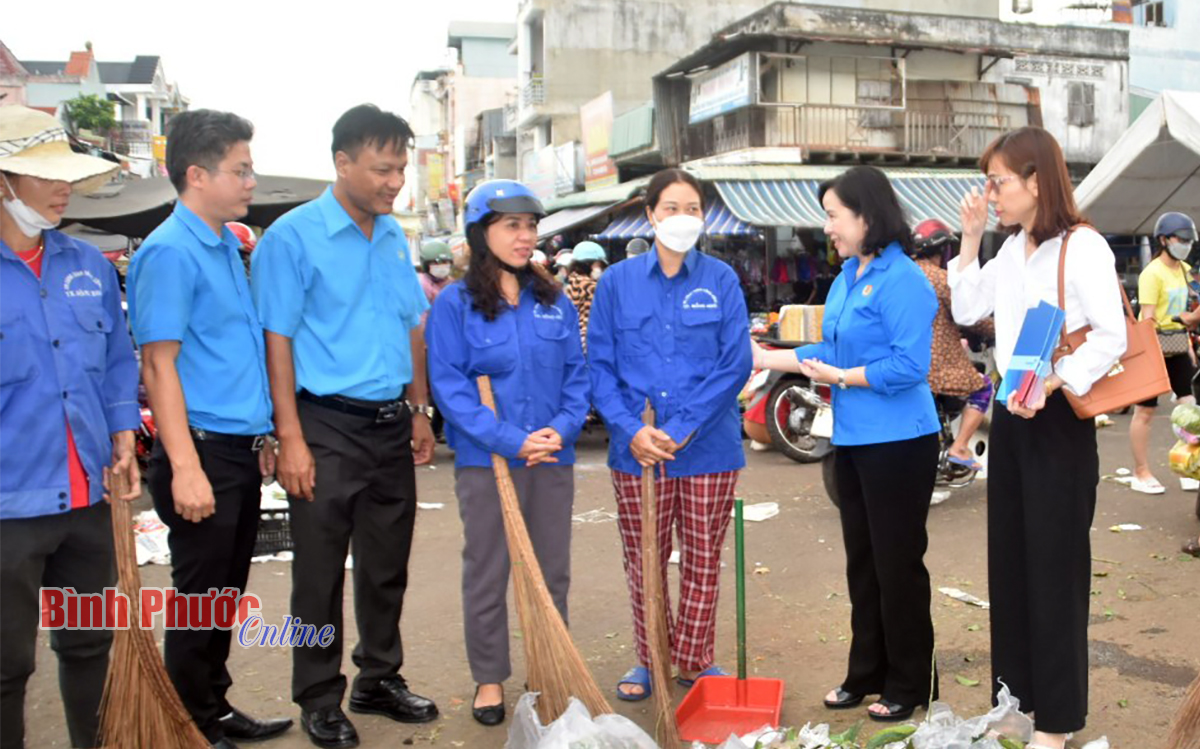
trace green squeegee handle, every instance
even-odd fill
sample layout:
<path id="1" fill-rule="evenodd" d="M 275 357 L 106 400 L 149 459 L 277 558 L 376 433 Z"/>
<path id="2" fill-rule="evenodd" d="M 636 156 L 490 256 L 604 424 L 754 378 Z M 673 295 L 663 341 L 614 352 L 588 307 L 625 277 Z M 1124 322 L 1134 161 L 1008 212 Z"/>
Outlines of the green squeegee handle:
<path id="1" fill-rule="evenodd" d="M 734 502 L 735 514 L 736 593 L 737 629 L 737 674 L 739 680 L 745 680 L 747 676 L 746 647 L 745 569 L 743 513 L 743 501 L 740 497 Z"/>

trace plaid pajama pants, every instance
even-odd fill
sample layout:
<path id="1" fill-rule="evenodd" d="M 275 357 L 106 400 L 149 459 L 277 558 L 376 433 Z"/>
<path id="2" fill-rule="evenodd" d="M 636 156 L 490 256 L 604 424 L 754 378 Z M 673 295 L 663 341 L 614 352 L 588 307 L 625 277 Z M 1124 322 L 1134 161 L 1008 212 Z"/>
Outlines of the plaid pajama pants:
<path id="1" fill-rule="evenodd" d="M 661 576 L 672 660 L 681 670 L 698 671 L 713 665 L 721 547 L 730 519 L 739 472 L 731 471 L 697 476 L 656 479 L 657 517 Z M 623 562 L 630 594 L 638 659 L 641 664 L 649 666 L 650 660 L 644 616 L 641 550 L 641 477 L 613 470 L 612 477 L 618 508 L 618 524 L 623 544 Z M 677 612 L 672 612 L 667 577 L 668 559 L 672 551 L 672 528 L 676 531 L 681 549 L 679 607 Z"/>

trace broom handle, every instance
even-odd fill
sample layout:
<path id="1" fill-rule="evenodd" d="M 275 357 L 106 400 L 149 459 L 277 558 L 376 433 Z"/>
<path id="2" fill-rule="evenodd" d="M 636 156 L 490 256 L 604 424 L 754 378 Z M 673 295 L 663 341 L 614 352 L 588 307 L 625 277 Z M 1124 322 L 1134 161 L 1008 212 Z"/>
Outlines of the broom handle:
<path id="1" fill-rule="evenodd" d="M 737 645 L 738 679 L 744 681 L 747 677 L 746 648 L 745 570 L 744 551 L 743 504 L 742 498 L 736 498 L 734 503 L 735 513 L 736 593 L 737 625 Z"/>

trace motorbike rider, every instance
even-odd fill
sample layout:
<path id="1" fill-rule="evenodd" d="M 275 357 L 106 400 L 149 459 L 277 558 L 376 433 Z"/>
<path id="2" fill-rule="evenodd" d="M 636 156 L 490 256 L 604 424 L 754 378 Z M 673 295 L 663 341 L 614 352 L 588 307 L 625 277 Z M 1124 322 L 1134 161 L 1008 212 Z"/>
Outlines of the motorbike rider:
<path id="1" fill-rule="evenodd" d="M 950 226 L 937 219 L 927 219 L 917 225 L 913 233 L 914 246 L 913 257 L 933 288 L 938 300 L 938 310 L 934 319 L 931 364 L 928 378 L 932 393 L 966 399 L 959 432 L 948 451 L 948 461 L 977 472 L 982 468 L 968 444 L 982 422 L 993 395 L 993 385 L 989 377 L 975 369 L 961 342 L 962 336 L 952 317 L 950 305 L 950 293 L 943 259 L 957 253 L 958 242 Z"/>

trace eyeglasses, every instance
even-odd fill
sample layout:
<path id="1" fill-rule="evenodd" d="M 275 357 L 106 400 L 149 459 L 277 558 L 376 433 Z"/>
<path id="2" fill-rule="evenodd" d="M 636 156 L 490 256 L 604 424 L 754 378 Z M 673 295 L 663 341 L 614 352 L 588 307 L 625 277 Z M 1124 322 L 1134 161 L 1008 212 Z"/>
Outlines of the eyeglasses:
<path id="1" fill-rule="evenodd" d="M 233 175 L 245 183 L 255 179 L 257 175 L 253 169 L 249 168 L 234 170 L 224 170 L 216 168 L 206 168 L 208 172 L 219 173 L 227 173 Z"/>
<path id="2" fill-rule="evenodd" d="M 996 191 L 999 191 L 1001 187 L 1011 181 L 1018 179 L 1017 175 L 996 176 L 998 175 L 988 175 L 985 180 L 986 184 Z"/>

